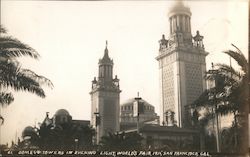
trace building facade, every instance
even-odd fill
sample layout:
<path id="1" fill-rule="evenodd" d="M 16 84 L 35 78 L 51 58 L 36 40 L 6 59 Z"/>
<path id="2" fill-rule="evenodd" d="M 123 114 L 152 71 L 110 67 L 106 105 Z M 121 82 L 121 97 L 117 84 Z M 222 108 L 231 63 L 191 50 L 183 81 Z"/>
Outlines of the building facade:
<path id="1" fill-rule="evenodd" d="M 113 61 L 114 60 L 110 59 L 108 52 L 107 43 L 106 41 L 106 47 L 104 51 L 104 55 L 102 59 L 99 60 L 99 69 L 98 78 L 97 80 L 96 76 L 92 82 L 92 89 L 90 93 L 91 97 L 91 124 L 96 130 L 96 143 L 98 144 L 102 136 L 106 135 L 110 132 L 113 133 L 120 130 L 119 129 L 120 101 L 120 93 L 121 91 L 119 87 L 119 80 L 116 75 L 114 79 L 113 76 Z"/>
<path id="2" fill-rule="evenodd" d="M 205 50 L 203 43 L 203 36 L 200 35 L 199 31 L 197 31 L 195 36 L 192 36 L 191 31 L 191 13 L 190 8 L 184 6 L 183 1 L 178 1 L 175 6 L 171 8 L 168 15 L 170 27 L 170 33 L 168 39 L 166 39 L 164 34 L 159 42 L 160 44 L 159 53 L 156 58 L 159 63 L 160 85 L 160 112 L 161 124 L 169 126 L 177 125 L 179 127 L 185 127 L 188 123 L 186 120 L 188 115 L 187 106 L 191 104 L 206 88 L 206 83 L 203 77 L 206 71 L 206 63 L 205 59 L 207 54 L 208 54 Z"/>
<path id="3" fill-rule="evenodd" d="M 202 142 L 199 135 L 199 131 L 192 129 L 174 127 L 170 127 L 155 125 L 156 126 L 150 125 L 144 125 L 144 126 L 140 128 L 140 134 L 141 132 L 143 138 L 142 145 L 146 148 L 159 150 L 172 151 L 200 151 L 203 143 Z M 172 154 L 165 154 L 167 156 Z"/>

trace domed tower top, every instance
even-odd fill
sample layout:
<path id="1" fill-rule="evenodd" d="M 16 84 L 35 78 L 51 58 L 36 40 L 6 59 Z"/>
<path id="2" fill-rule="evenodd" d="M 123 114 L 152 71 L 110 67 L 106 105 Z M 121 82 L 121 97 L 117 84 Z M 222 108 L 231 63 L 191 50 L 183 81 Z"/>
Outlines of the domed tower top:
<path id="1" fill-rule="evenodd" d="M 189 7 L 185 6 L 183 1 L 181 0 L 178 1 L 174 3 L 176 4 L 172 7 L 171 7 L 169 12 L 168 15 L 170 17 L 177 14 L 184 14 L 190 16 L 191 16 L 191 12 Z"/>
<path id="2" fill-rule="evenodd" d="M 99 60 L 99 64 L 98 62 L 99 67 L 98 72 L 98 78 L 94 77 L 94 79 L 92 82 L 92 90 L 90 93 L 90 94 L 97 91 L 101 89 L 111 90 L 118 91 L 120 92 L 119 87 L 119 80 L 116 74 L 114 79 L 113 76 L 113 65 L 114 65 L 113 61 L 114 60 L 109 57 L 108 43 L 106 40 L 106 45 L 104 50 L 104 54 L 102 58 L 100 59 Z"/>
<path id="3" fill-rule="evenodd" d="M 108 48 L 108 43 L 106 40 L 106 46 L 104 51 L 104 55 L 102 59 L 99 60 L 99 80 L 105 81 L 112 82 L 113 76 L 113 61 L 109 56 L 109 52 L 107 46 Z"/>
<path id="4" fill-rule="evenodd" d="M 170 35 L 172 35 L 178 32 L 181 33 L 183 33 L 183 36 L 186 36 L 186 38 L 190 38 L 191 36 L 191 25 L 190 21 L 191 17 L 191 12 L 189 7 L 185 6 L 183 1 L 180 0 L 176 2 L 174 6 L 170 8 L 170 10 L 168 14 L 170 25 Z"/>

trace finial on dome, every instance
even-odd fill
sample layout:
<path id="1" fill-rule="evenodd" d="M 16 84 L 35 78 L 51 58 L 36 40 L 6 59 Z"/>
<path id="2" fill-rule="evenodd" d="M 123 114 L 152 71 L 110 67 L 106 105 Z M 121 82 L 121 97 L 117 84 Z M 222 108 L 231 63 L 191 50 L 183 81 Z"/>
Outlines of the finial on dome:
<path id="1" fill-rule="evenodd" d="M 108 45 L 108 41 L 106 40 L 105 53 L 108 53 L 108 47 L 107 49 Z"/>
<path id="2" fill-rule="evenodd" d="M 181 8 L 186 7 L 185 4 L 187 4 L 183 1 L 185 0 L 176 0 L 173 5 L 173 7 L 177 8 Z"/>
<path id="3" fill-rule="evenodd" d="M 175 4 L 175 6 L 184 6 L 184 4 L 183 0 L 177 0 Z"/>

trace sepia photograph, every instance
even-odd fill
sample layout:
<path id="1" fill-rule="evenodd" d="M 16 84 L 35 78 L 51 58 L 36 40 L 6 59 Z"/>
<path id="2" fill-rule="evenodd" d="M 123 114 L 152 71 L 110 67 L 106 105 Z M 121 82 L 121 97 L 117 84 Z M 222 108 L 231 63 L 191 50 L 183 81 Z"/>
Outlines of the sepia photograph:
<path id="1" fill-rule="evenodd" d="M 0 5 L 0 138 L 0 156 L 12 157 L 19 156 L 84 156 L 112 157 L 119 156 L 155 156 L 249 157 L 250 148 L 249 71 L 249 0 L 219 0 L 215 1 L 203 0 L 160 0 L 156 1 L 148 0 L 129 1 L 115 0 L 108 1 L 62 0 L 51 1 L 33 0 L 1 0 Z"/>

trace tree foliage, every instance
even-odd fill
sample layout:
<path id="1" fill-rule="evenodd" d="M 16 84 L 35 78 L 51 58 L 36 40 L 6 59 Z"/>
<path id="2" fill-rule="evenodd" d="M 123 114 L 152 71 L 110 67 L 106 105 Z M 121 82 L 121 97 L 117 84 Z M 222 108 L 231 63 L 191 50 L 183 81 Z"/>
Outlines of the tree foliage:
<path id="1" fill-rule="evenodd" d="M 203 109 L 206 108 L 205 116 L 204 114 L 200 119 L 200 123 L 203 127 L 207 125 L 210 120 L 214 119 L 215 115 L 213 114 L 217 114 L 224 115 L 233 114 L 234 116 L 233 129 L 228 132 L 232 132 L 234 129 L 234 136 L 235 136 L 233 145 L 238 148 L 243 146 L 241 140 L 241 144 L 236 144 L 237 136 L 240 132 L 239 131 L 243 132 L 247 130 L 247 117 L 249 108 L 248 97 L 249 90 L 248 77 L 249 73 L 248 62 L 242 52 L 235 45 L 231 45 L 236 49 L 234 50 L 228 50 L 223 52 L 228 55 L 234 59 L 238 64 L 240 68 L 239 70 L 234 69 L 231 65 L 223 64 L 215 64 L 214 69 L 207 71 L 205 77 L 206 81 L 215 81 L 213 86 L 203 92 L 199 97 L 192 105 L 195 108 Z M 229 138 L 231 136 L 225 136 Z M 246 146 L 244 143 L 244 147 Z"/>
<path id="2" fill-rule="evenodd" d="M 78 149 L 82 150 L 87 149 L 92 147 L 92 138 L 94 134 L 94 129 L 88 126 L 79 125 L 79 124 L 66 123 L 62 125 L 55 125 L 53 124 L 47 125 L 43 123 L 39 128 L 33 127 L 34 132 L 29 133 L 28 135 L 26 134 L 22 136 L 22 141 L 18 143 L 17 149 L 32 149 L 32 148 L 44 150 L 73 150 Z"/>
<path id="3" fill-rule="evenodd" d="M 40 97 L 45 98 L 45 92 L 41 86 L 45 85 L 52 88 L 53 86 L 52 82 L 44 76 L 39 75 L 32 71 L 28 69 L 22 68 L 21 64 L 18 60 L 18 58 L 23 57 L 30 57 L 34 59 L 39 59 L 39 55 L 34 49 L 15 38 L 11 36 L 7 35 L 7 31 L 1 24 L 0 27 L 0 82 L 0 107 L 7 105 L 14 101 L 14 97 L 12 91 L 23 91 L 33 93 Z"/>
<path id="4" fill-rule="evenodd" d="M 92 138 L 94 134 L 94 129 L 88 126 L 77 125 L 77 124 L 66 123 L 62 125 L 55 125 L 57 126 L 50 125 L 46 126 L 46 125 L 41 126 L 39 130 L 40 141 L 39 145 L 41 149 L 86 149 L 92 146 Z"/>

